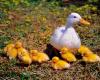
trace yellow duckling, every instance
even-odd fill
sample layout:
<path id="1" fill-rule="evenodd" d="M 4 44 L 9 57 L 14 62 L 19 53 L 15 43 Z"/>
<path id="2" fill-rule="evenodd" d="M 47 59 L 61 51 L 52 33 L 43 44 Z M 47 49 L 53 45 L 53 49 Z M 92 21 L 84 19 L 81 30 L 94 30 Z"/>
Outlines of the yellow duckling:
<path id="1" fill-rule="evenodd" d="M 4 49 L 4 51 L 7 55 L 9 58 L 10 59 L 15 59 L 17 56 L 17 49 L 16 49 L 14 44 L 8 44 Z"/>
<path id="2" fill-rule="evenodd" d="M 32 62 L 32 60 L 28 52 L 22 52 L 18 54 L 18 58 L 25 64 L 29 64 L 29 66 Z"/>
<path id="3" fill-rule="evenodd" d="M 49 56 L 48 58 L 47 54 L 40 52 L 39 52 L 36 50 L 32 50 L 30 51 L 30 55 L 31 57 L 33 62 L 37 62 L 40 63 L 45 62 L 49 60 Z"/>
<path id="4" fill-rule="evenodd" d="M 18 56 L 24 54 L 28 53 L 28 51 L 23 47 L 21 41 L 20 43 L 19 41 L 15 43 L 15 47 L 17 48 Z"/>
<path id="5" fill-rule="evenodd" d="M 22 47 L 17 49 L 18 55 L 20 55 L 20 53 L 28 53 L 28 51 L 24 48 Z"/>
<path id="6" fill-rule="evenodd" d="M 61 54 L 62 58 L 70 62 L 76 61 L 77 60 L 73 53 L 72 53 L 66 48 L 62 48 L 61 50 Z"/>
<path id="7" fill-rule="evenodd" d="M 32 59 L 33 62 L 38 60 L 38 56 L 37 55 L 38 51 L 36 50 L 30 50 L 30 55 Z"/>
<path id="8" fill-rule="evenodd" d="M 78 52 L 82 54 L 83 58 L 83 61 L 88 62 L 95 62 L 100 61 L 100 57 L 92 52 L 89 48 L 83 45 L 78 49 Z"/>
<path id="9" fill-rule="evenodd" d="M 23 47 L 22 43 L 18 41 L 18 42 L 15 43 L 15 44 L 16 49 L 17 47 L 18 57 L 24 64 L 29 64 L 29 66 L 32 62 L 31 58 L 27 50 Z"/>
<path id="10" fill-rule="evenodd" d="M 84 53 L 87 54 L 85 53 L 92 54 L 93 53 L 89 48 L 83 45 L 81 46 L 80 47 L 78 50 L 79 53 L 84 54 Z"/>
<path id="11" fill-rule="evenodd" d="M 52 68 L 58 70 L 59 69 L 60 70 L 65 69 L 70 67 L 70 64 L 63 60 L 61 60 L 57 57 L 53 57 L 52 60 Z"/>
<path id="12" fill-rule="evenodd" d="M 88 62 L 95 62 L 100 61 L 100 57 L 98 55 L 94 54 L 90 53 L 92 54 L 88 53 L 86 53 L 85 55 L 85 53 L 81 56 L 83 56 L 83 61 Z"/>

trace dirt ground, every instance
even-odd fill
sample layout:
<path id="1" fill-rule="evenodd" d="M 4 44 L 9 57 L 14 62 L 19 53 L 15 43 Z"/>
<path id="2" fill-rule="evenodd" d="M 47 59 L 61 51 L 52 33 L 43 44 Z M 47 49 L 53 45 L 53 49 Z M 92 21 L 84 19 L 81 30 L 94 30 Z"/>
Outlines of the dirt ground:
<path id="1" fill-rule="evenodd" d="M 71 63 L 71 68 L 64 70 L 54 70 L 51 68 L 50 61 L 47 62 L 42 64 L 34 63 L 31 64 L 29 70 L 26 65 L 22 65 L 18 59 L 13 60 L 9 60 L 5 55 L 3 51 L 3 48 L 9 43 L 13 43 L 19 40 L 20 42 L 21 40 L 24 45 L 24 46 L 27 50 L 36 49 L 42 52 L 45 52 L 50 55 L 55 54 L 52 47 L 49 44 L 50 37 L 56 27 L 59 26 L 64 25 L 66 22 L 66 18 L 70 12 L 71 11 L 67 12 L 69 10 L 65 9 L 57 9 L 49 11 L 45 8 L 37 7 L 36 9 L 34 8 L 19 9 L 10 11 L 8 16 L 7 14 L 8 19 L 9 17 L 7 24 L 1 24 L 0 27 L 0 80 L 100 80 L 100 62 L 90 63 L 88 63 L 82 62 L 79 58 L 77 62 Z M 92 18 L 90 19 L 86 19 L 89 20 L 91 23 L 91 25 L 86 27 L 85 25 L 75 25 L 75 28 L 79 35 L 83 44 L 89 47 L 92 51 L 100 56 L 100 18 L 98 15 L 92 14 L 85 14 L 87 15 L 91 15 Z M 85 13 L 81 15 L 84 17 Z"/>

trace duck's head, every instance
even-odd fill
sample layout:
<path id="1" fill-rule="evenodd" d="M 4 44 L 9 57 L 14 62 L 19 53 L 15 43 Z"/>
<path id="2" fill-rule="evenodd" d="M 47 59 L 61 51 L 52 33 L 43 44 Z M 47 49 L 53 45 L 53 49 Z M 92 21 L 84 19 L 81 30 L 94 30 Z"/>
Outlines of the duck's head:
<path id="1" fill-rule="evenodd" d="M 59 58 L 55 56 L 55 57 L 52 58 L 53 63 L 55 63 L 59 61 Z"/>
<path id="2" fill-rule="evenodd" d="M 72 13 L 68 16 L 67 20 L 68 24 L 81 23 L 86 25 L 90 25 L 90 23 L 82 18 L 78 13 Z"/>

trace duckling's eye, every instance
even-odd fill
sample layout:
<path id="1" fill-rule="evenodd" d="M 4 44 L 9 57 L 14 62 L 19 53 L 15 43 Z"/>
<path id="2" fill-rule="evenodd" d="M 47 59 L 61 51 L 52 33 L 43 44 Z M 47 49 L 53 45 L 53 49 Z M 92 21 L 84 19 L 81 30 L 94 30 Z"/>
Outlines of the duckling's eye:
<path id="1" fill-rule="evenodd" d="M 75 15 L 74 18 L 77 18 Z"/>

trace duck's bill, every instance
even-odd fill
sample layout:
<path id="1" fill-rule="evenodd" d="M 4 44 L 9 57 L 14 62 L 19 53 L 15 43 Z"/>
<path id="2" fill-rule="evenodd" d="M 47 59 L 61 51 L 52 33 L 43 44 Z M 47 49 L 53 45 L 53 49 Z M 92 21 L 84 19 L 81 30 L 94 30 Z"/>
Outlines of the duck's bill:
<path id="1" fill-rule="evenodd" d="M 80 22 L 81 24 L 90 25 L 90 23 L 82 18 L 81 17 Z"/>

